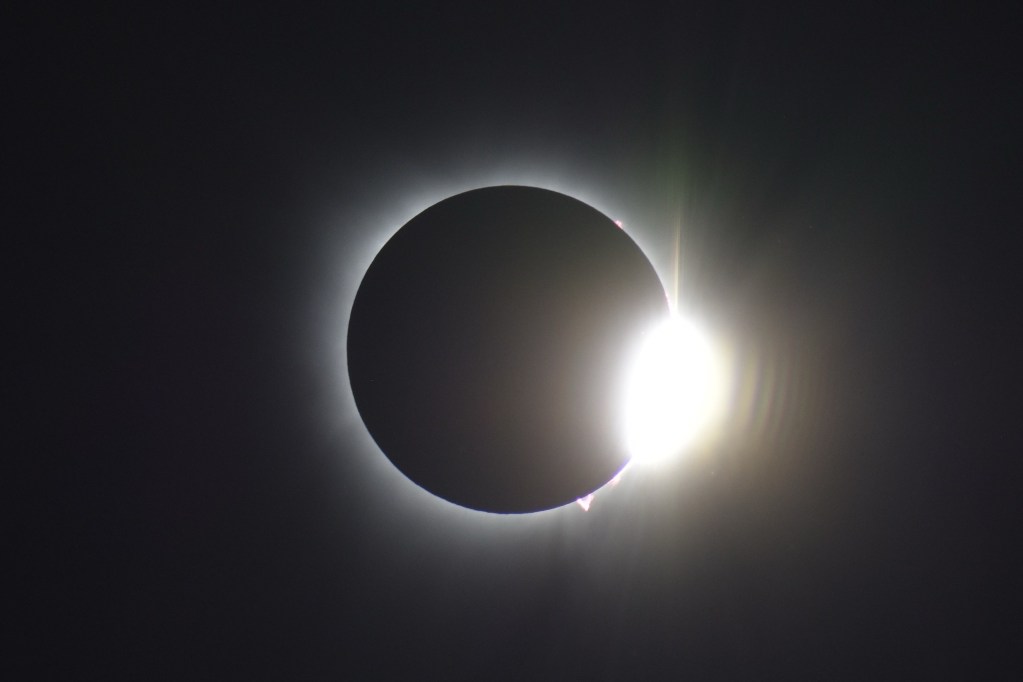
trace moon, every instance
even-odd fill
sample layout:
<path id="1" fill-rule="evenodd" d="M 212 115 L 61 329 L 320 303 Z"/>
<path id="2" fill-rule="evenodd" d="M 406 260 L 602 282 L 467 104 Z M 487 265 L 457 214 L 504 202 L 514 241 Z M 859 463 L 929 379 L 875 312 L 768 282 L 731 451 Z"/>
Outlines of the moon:
<path id="1" fill-rule="evenodd" d="M 621 427 L 621 396 L 627 388 L 627 364 L 643 330 L 669 315 L 663 283 L 640 248 L 610 218 L 579 200 L 551 190 L 521 186 L 497 186 L 469 191 L 444 199 L 418 214 L 393 235 L 372 261 L 356 293 L 347 334 L 348 371 L 356 406 L 369 433 L 389 461 L 416 485 L 454 504 L 480 511 L 507 514 L 538 512 L 566 505 L 595 491 L 619 473 L 630 459 Z"/>

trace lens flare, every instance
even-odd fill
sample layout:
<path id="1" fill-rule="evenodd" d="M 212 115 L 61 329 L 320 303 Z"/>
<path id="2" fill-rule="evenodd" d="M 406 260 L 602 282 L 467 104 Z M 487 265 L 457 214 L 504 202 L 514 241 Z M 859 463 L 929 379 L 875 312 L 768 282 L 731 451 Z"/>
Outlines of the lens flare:
<path id="1" fill-rule="evenodd" d="M 625 395 L 624 417 L 626 446 L 633 461 L 643 462 L 662 459 L 679 453 L 689 446 L 709 420 L 719 402 L 720 382 L 717 358 L 710 340 L 691 320 L 674 315 L 646 332 L 640 342 L 629 366 Z"/>

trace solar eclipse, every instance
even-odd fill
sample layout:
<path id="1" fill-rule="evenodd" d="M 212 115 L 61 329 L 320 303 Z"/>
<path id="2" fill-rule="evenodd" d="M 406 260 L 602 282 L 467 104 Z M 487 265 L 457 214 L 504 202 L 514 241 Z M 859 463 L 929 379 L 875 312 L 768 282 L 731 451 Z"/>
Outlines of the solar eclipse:
<path id="1" fill-rule="evenodd" d="M 347 348 L 349 374 L 357 408 L 370 434 L 390 461 L 413 482 L 437 496 L 466 508 L 499 513 L 540 512 L 585 498 L 620 473 L 632 458 L 656 457 L 680 449 L 698 424 L 712 365 L 706 343 L 693 326 L 671 318 L 664 287 L 643 252 L 614 221 L 584 203 L 554 191 L 524 186 L 500 186 L 468 191 L 436 203 L 410 220 L 380 250 L 363 278 L 352 309 Z M 666 386 L 664 380 L 679 382 L 683 390 Z"/>

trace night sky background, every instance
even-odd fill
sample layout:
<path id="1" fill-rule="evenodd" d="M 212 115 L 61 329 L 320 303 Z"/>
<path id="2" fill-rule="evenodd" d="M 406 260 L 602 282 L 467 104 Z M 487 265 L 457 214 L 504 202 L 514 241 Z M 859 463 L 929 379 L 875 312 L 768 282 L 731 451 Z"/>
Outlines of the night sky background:
<path id="1" fill-rule="evenodd" d="M 200 11 L 47 7 L 3 21 L 6 125 L 5 183 L 9 354 L 5 487 L 9 487 L 7 619 L 13 679 L 894 679 L 1012 677 L 1020 671 L 1019 564 L 1021 313 L 1018 265 L 1020 22 L 1016 16 L 857 3 L 781 11 L 759 3 L 661 6 L 544 3 L 538 8 L 341 2 L 308 8 L 254 10 L 209 3 Z M 682 300 L 732 347 L 746 397 L 716 442 L 676 466 L 630 473 L 586 512 L 574 506 L 531 517 L 506 518 L 459 510 L 410 487 L 375 448 L 353 410 L 343 359 L 347 316 L 356 287 L 377 248 L 414 213 L 456 191 L 507 182 L 566 191 L 621 221 L 665 278 L 671 273 L 677 226 L 682 234 Z"/>

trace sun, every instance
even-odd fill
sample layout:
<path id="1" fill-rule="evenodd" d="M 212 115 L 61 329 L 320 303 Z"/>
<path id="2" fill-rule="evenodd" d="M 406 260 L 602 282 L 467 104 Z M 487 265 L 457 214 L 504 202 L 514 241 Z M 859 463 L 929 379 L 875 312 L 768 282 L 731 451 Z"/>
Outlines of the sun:
<path id="1" fill-rule="evenodd" d="M 331 390 L 324 392 L 323 431 L 326 438 L 340 437 L 344 446 L 362 455 L 337 459 L 342 481 L 360 480 L 363 489 L 377 489 L 392 502 L 387 508 L 411 515 L 432 514 L 470 533 L 493 531 L 495 518 L 501 520 L 501 528 L 518 529 L 537 523 L 574 523 L 576 503 L 537 514 L 502 515 L 479 512 L 454 505 L 412 485 L 381 453 L 359 419 L 348 377 L 345 343 L 336 330 L 348 330 L 348 315 L 362 276 L 375 256 L 400 225 L 444 198 L 477 188 L 500 185 L 522 185 L 546 188 L 575 198 L 612 217 L 627 216 L 616 188 L 589 174 L 590 168 L 568 166 L 538 170 L 532 161 L 522 161 L 495 168 L 488 163 L 455 168 L 442 184 L 414 176 L 388 177 L 388 186 L 401 190 L 366 197 L 362 202 L 325 214 L 327 242 L 321 251 L 330 259 L 332 277 L 321 296 L 311 298 L 309 323 L 317 339 L 318 357 L 331 358 Z M 631 347 L 624 347 L 616 362 L 619 379 L 607 397 L 606 418 L 618 423 L 611 430 L 628 462 L 608 483 L 579 503 L 585 510 L 595 494 L 612 487 L 633 469 L 660 470 L 662 465 L 685 461 L 698 449 L 717 441 L 719 418 L 725 416 L 730 399 L 731 347 L 692 317 L 665 311 L 667 318 L 650 329 L 634 329 Z M 630 220 L 614 220 L 646 253 L 666 285 L 669 310 L 678 310 L 679 297 L 680 237 L 677 224 L 673 248 L 664 243 L 664 234 L 648 226 L 661 223 L 653 216 L 641 214 Z M 358 238 L 337 225 L 356 225 Z M 673 280 L 671 274 L 670 253 L 675 253 Z M 408 518 L 399 514 L 388 519 Z"/>
<path id="2" fill-rule="evenodd" d="M 707 425 L 719 405 L 722 384 L 720 362 L 711 339 L 694 320 L 677 314 L 673 314 L 642 334 L 629 362 L 623 404 L 625 446 L 633 462 L 642 463 L 660 461 L 685 451 Z"/>

